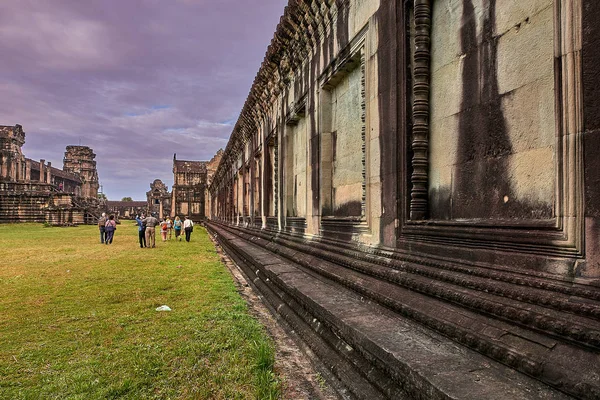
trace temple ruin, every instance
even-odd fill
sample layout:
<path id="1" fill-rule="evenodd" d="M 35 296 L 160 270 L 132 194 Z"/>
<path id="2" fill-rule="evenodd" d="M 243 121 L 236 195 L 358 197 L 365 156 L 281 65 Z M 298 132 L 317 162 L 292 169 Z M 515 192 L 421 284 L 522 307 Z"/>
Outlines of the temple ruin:
<path id="1" fill-rule="evenodd" d="M 147 192 L 148 211 L 160 218 L 178 216 L 183 219 L 186 215 L 195 222 L 203 221 L 210 212 L 211 204 L 208 189 L 223 154 L 223 150 L 221 148 L 210 161 L 198 161 L 178 160 L 175 153 L 173 157 L 173 185 L 170 193 L 167 186 L 158 178 L 151 185 L 151 190 Z"/>
<path id="2" fill-rule="evenodd" d="M 25 157 L 21 149 L 25 142 L 25 133 L 21 125 L 0 126 L 0 223 L 13 222 L 43 222 L 56 225 L 93 223 L 97 217 L 99 203 L 97 197 L 99 185 L 94 151 L 87 146 L 67 146 L 64 158 L 63 170 L 53 167 L 51 163 L 44 160 L 35 161 Z"/>
<path id="3" fill-rule="evenodd" d="M 600 26 L 600 3 L 594 0 L 439 0 L 289 0 L 209 187 L 210 209 L 208 228 L 275 312 L 320 360 L 330 383 L 347 398 L 482 399 L 600 399 L 600 167 Z"/>
<path id="4" fill-rule="evenodd" d="M 147 213 L 154 215 L 160 218 L 170 215 L 171 209 L 171 195 L 166 185 L 159 179 L 155 179 L 150 185 L 150 191 L 146 192 L 147 200 Z"/>
<path id="5" fill-rule="evenodd" d="M 114 215 L 116 220 L 127 219 L 134 219 L 136 215 L 144 215 L 148 214 L 148 209 L 149 205 L 147 201 L 113 201 L 109 200 L 105 202 L 105 209 L 107 215 Z"/>
<path id="6" fill-rule="evenodd" d="M 220 161 L 223 153 L 222 149 L 209 161 L 194 161 L 176 160 L 176 153 L 173 158 L 173 165 L 174 183 L 172 189 L 172 206 L 171 217 L 178 216 L 182 217 L 186 216 L 195 221 L 203 221 L 209 213 L 210 208 L 210 204 L 208 192 L 208 187 Z"/>

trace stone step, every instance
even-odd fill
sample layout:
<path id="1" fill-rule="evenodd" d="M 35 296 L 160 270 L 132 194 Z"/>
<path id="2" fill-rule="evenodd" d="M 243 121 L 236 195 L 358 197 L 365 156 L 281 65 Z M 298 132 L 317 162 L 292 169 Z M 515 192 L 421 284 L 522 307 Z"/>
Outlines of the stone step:
<path id="1" fill-rule="evenodd" d="M 520 362 L 550 355 L 554 357 L 550 363 L 542 362 L 546 380 L 553 379 L 565 390 L 565 382 L 571 392 L 568 379 L 563 376 L 549 376 L 557 371 L 551 368 L 562 361 L 558 356 L 562 352 L 552 350 L 557 347 L 564 351 L 564 345 L 550 339 L 536 336 L 525 330 L 513 329 L 509 331 L 502 324 L 460 308 L 366 275 L 358 276 L 358 272 L 309 256 L 303 258 L 308 264 L 295 262 L 281 256 L 273 258 L 272 243 L 266 243 L 256 237 L 243 237 L 238 229 L 208 224 L 217 233 L 218 238 L 243 255 L 244 262 L 265 275 L 261 280 L 273 284 L 321 321 L 380 369 L 384 369 L 402 387 L 406 388 L 410 398 L 467 398 L 566 398 L 562 393 L 464 347 L 468 346 L 482 352 L 497 353 L 495 358 Z M 521 354 L 527 343 L 533 355 Z M 433 337 L 435 343 L 419 347 Z M 301 260 L 303 254 L 290 249 Z M 510 392 L 517 389 L 525 392 Z M 538 368 L 540 364 L 528 366 Z M 428 395 L 417 395 L 419 391 Z"/>
<path id="2" fill-rule="evenodd" d="M 442 271 L 451 272 L 452 276 L 459 274 L 463 277 L 477 277 L 493 281 L 510 283 L 512 289 L 525 288 L 524 294 L 530 289 L 538 289 L 588 299 L 600 301 L 600 287 L 581 284 L 559 280 L 554 276 L 545 273 L 535 272 L 517 272 L 513 269 L 505 270 L 498 266 L 491 268 L 474 264 L 467 265 L 463 263 L 452 262 L 446 259 L 442 260 L 420 257 L 393 249 L 370 248 L 365 246 L 359 249 L 355 244 L 329 240 L 320 237 L 318 241 L 310 241 L 311 248 L 327 250 L 336 253 L 347 255 L 351 257 L 367 261 L 374 264 L 395 266 L 404 265 L 408 270 L 427 275 L 427 267 L 431 267 L 436 272 Z M 272 238 L 283 238 L 301 243 L 307 243 L 306 239 L 284 232 L 271 232 L 267 235 Z M 552 305 L 552 301 L 548 301 L 548 305 Z"/>
<path id="3" fill-rule="evenodd" d="M 582 350 L 573 337 L 569 340 L 576 343 L 561 342 L 552 337 L 530 329 L 523 329 L 505 320 L 491 319 L 448 302 L 440 301 L 436 295 L 439 291 L 421 294 L 414 291 L 414 287 L 401 287 L 341 266 L 290 248 L 282 246 L 230 227 L 237 235 L 264 247 L 322 275 L 334 280 L 353 290 L 443 334 L 462 344 L 545 382 L 580 396 L 590 392 L 600 396 L 600 391 L 597 370 L 586 368 L 587 365 L 600 365 L 600 359 L 596 349 Z M 455 286 L 440 289 L 445 293 L 463 298 L 464 290 L 457 295 Z M 587 339 L 596 337 L 597 329 L 587 328 L 582 337 Z M 473 300 L 471 295 L 471 301 L 465 301 L 460 305 L 484 304 L 479 299 Z M 544 315 L 552 323 L 557 321 Z M 436 316 L 442 309 L 443 316 Z"/>
<path id="4" fill-rule="evenodd" d="M 385 267 L 378 264 L 369 263 L 357 254 L 352 257 L 327 250 L 322 250 L 318 244 L 313 243 L 309 245 L 279 238 L 273 238 L 255 231 L 248 233 L 240 231 L 240 235 L 250 235 L 259 237 L 267 242 L 282 245 L 273 249 L 281 254 L 288 254 L 290 249 L 298 251 L 302 254 L 311 254 L 322 259 L 426 294 L 487 313 L 532 329 L 546 332 L 562 339 L 600 349 L 600 303 L 589 298 L 575 296 L 549 290 L 529 288 L 512 285 L 506 282 L 491 280 L 473 276 L 436 270 L 432 267 L 404 263 L 400 264 L 397 260 L 390 260 Z M 595 288 L 589 288 L 587 292 L 593 293 Z"/>
<path id="5" fill-rule="evenodd" d="M 480 282 L 491 281 L 509 283 L 511 290 L 524 289 L 519 293 L 527 293 L 531 289 L 537 289 L 552 292 L 551 297 L 544 298 L 548 306 L 553 306 L 557 302 L 551 300 L 555 293 L 587 299 L 600 301 L 600 287 L 581 284 L 559 280 L 554 276 L 542 273 L 518 273 L 513 270 L 503 270 L 498 267 L 492 269 L 487 267 L 441 260 L 437 261 L 427 258 L 410 255 L 392 249 L 386 250 L 377 248 L 363 247 L 359 249 L 353 244 L 320 238 L 316 241 L 308 241 L 302 237 L 284 232 L 246 229 L 259 236 L 275 241 L 285 240 L 303 244 L 309 243 L 311 250 L 322 249 L 379 265 L 404 268 L 408 271 L 428 276 L 434 272 L 438 274 L 450 272 L 444 276 L 459 276 L 463 279 L 468 277 L 477 278 L 483 278 Z"/>
<path id="6" fill-rule="evenodd" d="M 299 305 L 283 291 L 273 285 L 273 281 L 260 279 L 266 275 L 262 267 L 245 262 L 246 253 L 240 251 L 244 246 L 243 242 L 232 236 L 230 241 L 219 241 L 223 248 L 241 269 L 247 279 L 260 294 L 273 313 L 282 317 L 288 328 L 304 342 L 319 359 L 326 369 L 325 373 L 328 378 L 328 383 L 345 399 L 383 399 L 387 397 L 382 393 L 388 393 L 395 399 L 407 399 L 405 393 L 399 388 L 383 373 L 379 371 L 374 367 L 358 353 L 349 351 L 349 346 L 329 329 L 323 325 L 309 312 Z M 383 392 L 360 372 L 368 370 L 368 376 L 382 383 Z M 267 258 L 259 257 L 264 262 Z M 358 369 L 356 365 L 363 367 Z"/>

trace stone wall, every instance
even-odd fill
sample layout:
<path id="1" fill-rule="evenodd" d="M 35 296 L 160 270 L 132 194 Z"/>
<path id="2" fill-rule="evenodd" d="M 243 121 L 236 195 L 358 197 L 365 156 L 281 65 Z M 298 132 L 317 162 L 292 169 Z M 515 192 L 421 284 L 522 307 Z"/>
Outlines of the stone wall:
<path id="1" fill-rule="evenodd" d="M 45 222 L 58 225 L 88 223 L 94 223 L 99 213 L 97 196 L 98 180 L 94 155 L 90 148 L 79 146 L 68 146 L 65 155 L 65 169 L 61 170 L 53 167 L 43 159 L 38 162 L 25 158 L 20 148 L 25 144 L 25 133 L 19 124 L 12 127 L 0 126 L 0 222 Z"/>
<path id="2" fill-rule="evenodd" d="M 460 259 L 467 254 L 482 262 L 513 264 L 515 251 L 519 256 L 519 267 L 569 276 L 583 261 L 583 185 L 581 139 L 583 112 L 581 104 L 581 71 L 577 68 L 582 34 L 576 0 L 558 3 L 551 0 L 536 1 L 524 7 L 518 0 L 499 3 L 492 0 L 444 0 L 416 9 L 414 2 L 391 6 L 404 17 L 390 16 L 391 11 L 377 2 L 323 2 L 322 28 L 315 30 L 304 15 L 315 11 L 301 2 L 291 2 L 251 90 L 211 186 L 212 215 L 228 221 L 287 230 L 300 226 L 305 234 L 352 239 L 368 245 L 413 249 L 435 254 L 438 250 L 429 243 L 445 242 L 453 250 L 448 255 Z M 549 264 L 537 255 L 548 251 L 563 260 Z M 600 270 L 587 270 L 585 276 L 600 276 Z M 427 16 L 416 17 L 416 10 Z"/>
<path id="3" fill-rule="evenodd" d="M 173 165 L 174 183 L 172 189 L 172 206 L 171 217 L 180 216 L 180 218 L 186 216 L 195 221 L 204 220 L 206 203 L 205 196 L 207 185 L 208 172 L 207 167 L 207 162 L 203 161 L 195 161 L 177 160 L 174 154 Z"/>
<path id="4" fill-rule="evenodd" d="M 146 192 L 147 198 L 147 212 L 156 216 L 159 218 L 163 218 L 171 214 L 172 204 L 172 199 L 171 194 L 168 190 L 167 186 L 159 179 L 155 179 L 150 185 L 150 191 Z"/>
<path id="5" fill-rule="evenodd" d="M 78 175 L 82 181 L 81 195 L 86 198 L 97 198 L 99 186 L 99 182 L 96 165 L 96 161 L 93 161 L 97 154 L 94 154 L 92 149 L 86 146 L 67 146 L 63 161 L 63 171 Z"/>
<path id="6" fill-rule="evenodd" d="M 431 76 L 430 174 L 429 195 L 432 200 L 430 217 L 436 219 L 552 219 L 556 214 L 557 165 L 555 161 L 558 155 L 555 138 L 559 122 L 555 113 L 554 44 L 554 1 L 535 1 L 523 8 L 522 1 L 494 2 L 448 0 L 434 3 L 432 11 Z M 450 27 L 462 26 L 459 32 L 451 32 Z"/>
<path id="7" fill-rule="evenodd" d="M 577 398 L 600 398 L 599 371 L 600 303 L 600 183 L 598 163 L 599 138 L 600 34 L 596 23 L 600 9 L 593 0 L 446 0 L 376 1 L 349 0 L 291 1 L 285 10 L 210 185 L 211 206 L 208 227 L 277 312 L 336 373 L 336 379 L 358 398 L 419 398 L 560 398 L 566 393 Z M 423 331 L 450 349 L 458 345 L 461 353 L 421 355 L 416 344 Z M 473 377 L 473 369 L 452 375 L 471 363 L 469 350 L 486 357 L 499 377 Z M 535 378 L 526 394 L 516 394 L 518 385 L 507 376 Z M 457 365 L 457 370 L 436 369 L 438 365 Z"/>
<path id="8" fill-rule="evenodd" d="M 148 214 L 148 201 L 107 201 L 104 208 L 107 215 L 114 215 L 117 220 L 124 219 L 134 219 L 136 215 Z"/>
<path id="9" fill-rule="evenodd" d="M 21 151 L 21 148 L 25 142 L 25 133 L 20 125 L 13 126 L 0 126 L 0 180 L 11 181 L 25 180 L 26 171 L 25 170 L 25 159 Z"/>

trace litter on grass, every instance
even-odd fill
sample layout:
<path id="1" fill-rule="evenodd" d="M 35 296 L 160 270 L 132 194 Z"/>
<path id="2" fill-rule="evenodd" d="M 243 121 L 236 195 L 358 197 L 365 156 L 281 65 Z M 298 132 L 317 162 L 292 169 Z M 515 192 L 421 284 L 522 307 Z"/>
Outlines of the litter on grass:
<path id="1" fill-rule="evenodd" d="M 156 311 L 172 311 L 170 307 L 166 305 L 163 305 L 157 308 L 156 307 Z"/>

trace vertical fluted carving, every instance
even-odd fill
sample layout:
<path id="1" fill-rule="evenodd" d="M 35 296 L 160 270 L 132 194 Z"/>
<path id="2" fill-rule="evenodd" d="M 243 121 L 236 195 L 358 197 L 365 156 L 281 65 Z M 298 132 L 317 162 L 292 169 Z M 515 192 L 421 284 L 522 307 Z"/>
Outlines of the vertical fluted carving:
<path id="1" fill-rule="evenodd" d="M 427 218 L 428 210 L 428 163 L 429 103 L 430 81 L 430 52 L 431 6 L 429 0 L 414 0 L 415 37 L 415 47 L 413 59 L 413 92 L 414 96 L 413 113 L 412 145 L 413 157 L 412 162 L 413 172 L 411 178 L 412 187 L 411 191 L 410 214 L 411 220 L 421 220 Z"/>
<path id="2" fill-rule="evenodd" d="M 361 145 L 362 157 L 361 164 L 362 162 L 362 187 L 361 210 L 361 215 L 363 218 L 366 214 L 367 192 L 366 186 L 367 180 L 366 151 L 366 79 L 365 56 L 365 52 L 364 48 L 361 50 L 360 59 L 361 83 L 361 137 L 362 141 Z"/>
<path id="3" fill-rule="evenodd" d="M 274 216 L 278 216 L 279 208 L 278 210 L 279 200 L 279 160 L 278 145 L 278 141 L 277 134 L 274 134 L 274 167 L 273 165 L 274 171 Z"/>

